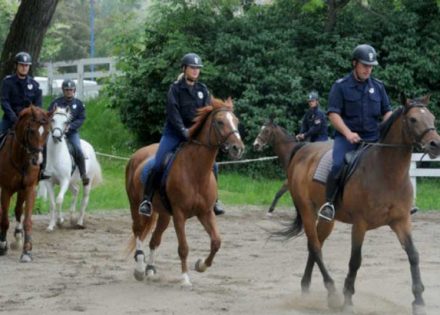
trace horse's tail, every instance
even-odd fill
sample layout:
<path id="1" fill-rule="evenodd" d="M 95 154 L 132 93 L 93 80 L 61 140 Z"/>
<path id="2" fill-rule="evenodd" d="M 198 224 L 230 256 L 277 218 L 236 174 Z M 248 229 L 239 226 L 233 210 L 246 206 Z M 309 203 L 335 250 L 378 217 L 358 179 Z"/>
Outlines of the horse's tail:
<path id="1" fill-rule="evenodd" d="M 276 239 L 285 241 L 298 236 L 302 234 L 303 229 L 303 225 L 302 218 L 299 211 L 298 211 L 297 207 L 295 207 L 296 213 L 296 217 L 291 221 L 293 222 L 285 222 L 281 224 L 283 224 L 283 228 L 281 230 L 277 231 L 271 233 L 270 238 L 274 238 Z"/>
<path id="2" fill-rule="evenodd" d="M 149 233 L 155 225 L 157 221 L 158 215 L 156 214 L 152 214 L 152 216 L 147 218 L 142 216 L 138 214 L 138 219 L 141 220 L 146 220 L 146 222 L 144 226 L 140 237 L 140 241 L 143 242 Z M 129 240 L 126 251 L 126 252 L 128 256 L 131 252 L 132 254 L 136 248 L 136 237 L 133 233 Z"/>
<path id="3" fill-rule="evenodd" d="M 92 185 L 92 188 L 97 186 L 101 184 L 103 181 L 102 170 L 100 164 L 97 159 L 95 154 L 92 159 L 92 166 L 94 169 L 94 174 L 91 185 Z"/>

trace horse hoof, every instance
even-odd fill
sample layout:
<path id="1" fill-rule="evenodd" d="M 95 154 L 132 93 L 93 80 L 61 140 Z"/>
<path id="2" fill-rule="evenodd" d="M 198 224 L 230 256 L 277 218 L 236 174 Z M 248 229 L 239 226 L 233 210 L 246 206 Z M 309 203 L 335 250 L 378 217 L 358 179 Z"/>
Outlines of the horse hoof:
<path id="1" fill-rule="evenodd" d="M 136 269 L 134 271 L 134 276 L 137 281 L 143 281 L 145 277 L 145 273 L 144 271 L 140 271 Z"/>
<path id="2" fill-rule="evenodd" d="M 6 254 L 8 250 L 8 245 L 6 241 L 4 242 L 0 242 L 0 256 L 6 255 Z"/>
<path id="3" fill-rule="evenodd" d="M 189 275 L 186 273 L 185 272 L 182 276 L 181 287 L 187 289 L 188 289 L 192 288 L 192 284 L 190 280 Z"/>
<path id="4" fill-rule="evenodd" d="M 328 307 L 333 310 L 342 308 L 341 307 L 341 301 L 337 293 L 332 293 L 328 295 Z M 344 307 L 349 307 L 349 305 L 345 305 Z"/>
<path id="5" fill-rule="evenodd" d="M 346 315 L 353 314 L 354 314 L 354 309 L 353 305 L 349 305 L 345 304 L 342 309 L 342 314 L 348 314 Z"/>
<path id="6" fill-rule="evenodd" d="M 64 218 L 59 218 L 57 221 L 57 225 L 59 226 L 63 226 L 64 222 Z"/>
<path id="7" fill-rule="evenodd" d="M 195 265 L 195 270 L 199 272 L 204 272 L 206 271 L 208 267 L 204 262 L 202 259 L 198 259 Z"/>
<path id="8" fill-rule="evenodd" d="M 412 314 L 415 315 L 425 315 L 428 313 L 426 313 L 424 305 L 419 305 L 413 304 L 412 310 Z"/>
<path id="9" fill-rule="evenodd" d="M 76 224 L 75 226 L 75 230 L 76 229 L 82 230 L 85 229 L 85 226 L 81 224 Z"/>
<path id="10" fill-rule="evenodd" d="M 21 239 L 17 240 L 15 242 L 11 243 L 10 248 L 13 250 L 17 250 L 22 248 L 23 246 L 23 240 Z"/>
<path id="11" fill-rule="evenodd" d="M 22 253 L 22 254 L 20 258 L 20 262 L 25 263 L 32 262 L 33 259 L 32 258 L 31 252 L 26 252 Z"/>
<path id="12" fill-rule="evenodd" d="M 147 278 L 151 278 L 155 276 L 157 272 L 155 267 L 153 266 L 155 265 L 147 265 L 146 268 L 145 273 L 147 276 Z"/>
<path id="13" fill-rule="evenodd" d="M 266 215 L 266 217 L 271 218 L 273 217 L 273 214 L 271 212 L 267 212 Z"/>

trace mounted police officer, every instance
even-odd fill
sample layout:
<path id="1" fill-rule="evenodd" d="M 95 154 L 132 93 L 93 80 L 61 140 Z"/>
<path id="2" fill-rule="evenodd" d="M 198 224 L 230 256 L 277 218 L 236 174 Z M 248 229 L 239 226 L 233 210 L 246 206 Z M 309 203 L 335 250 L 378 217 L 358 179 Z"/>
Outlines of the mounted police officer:
<path id="1" fill-rule="evenodd" d="M 333 165 L 327 180 L 326 198 L 327 202 L 321 207 L 318 214 L 320 218 L 330 221 L 334 219 L 335 209 L 333 204 L 337 194 L 339 174 L 343 164 L 345 154 L 358 148 L 361 140 L 368 142 L 376 142 L 379 138 L 379 125 L 381 116 L 385 121 L 391 114 L 390 101 L 385 89 L 384 84 L 380 81 L 371 77 L 373 66 L 378 65 L 376 51 L 371 45 L 363 44 L 356 47 L 352 53 L 352 65 L 353 69 L 350 74 L 336 81 L 333 85 L 329 95 L 328 109 L 327 113 L 330 120 L 336 130 L 334 141 L 333 154 Z"/>
<path id="2" fill-rule="evenodd" d="M 170 86 L 167 97 L 166 118 L 166 122 L 155 159 L 155 164 L 150 173 L 144 187 L 144 198 L 140 205 L 139 210 L 140 214 L 147 216 L 151 215 L 151 204 L 154 191 L 159 180 L 157 177 L 166 155 L 178 147 L 180 143 L 189 140 L 189 134 L 188 130 L 192 125 L 198 109 L 207 106 L 210 102 L 211 98 L 207 88 L 204 84 L 198 81 L 201 69 L 203 66 L 201 58 L 196 53 L 189 53 L 184 55 L 181 61 L 182 72 L 174 83 Z M 224 214 L 224 210 L 220 208 L 217 201 L 214 208 L 216 215 Z M 215 163 L 214 170 L 215 177 L 217 178 L 217 166 Z"/>
<path id="3" fill-rule="evenodd" d="M 0 140 L 4 137 L 17 121 L 21 111 L 32 104 L 39 107 L 42 107 L 42 92 L 37 81 L 36 81 L 29 75 L 30 67 L 32 64 L 32 59 L 29 53 L 25 52 L 20 52 L 15 55 L 15 74 L 6 76 L 2 81 L 1 94 L 1 106 L 4 113 L 2 121 L 0 123 Z M 43 166 L 41 166 L 40 179 L 47 179 L 48 177 L 43 175 Z"/>
<path id="4" fill-rule="evenodd" d="M 308 102 L 309 108 L 303 118 L 300 133 L 296 136 L 296 140 L 303 141 L 307 140 L 311 142 L 322 141 L 328 141 L 328 127 L 326 117 L 323 111 L 319 110 L 319 94 L 315 91 L 311 91 L 308 95 Z"/>
<path id="5" fill-rule="evenodd" d="M 81 148 L 79 130 L 83 123 L 86 117 L 85 106 L 82 101 L 74 97 L 75 96 L 76 88 L 74 81 L 67 79 L 62 82 L 63 96 L 56 99 L 50 104 L 48 109 L 49 111 L 53 110 L 57 107 L 68 108 L 70 115 L 70 121 L 66 135 L 67 140 L 74 147 L 74 159 L 80 173 L 83 185 L 85 186 L 89 184 L 89 179 L 86 174 L 85 163 L 83 152 Z"/>
<path id="6" fill-rule="evenodd" d="M 0 123 L 0 133 L 2 136 L 7 133 L 18 119 L 18 116 L 20 112 L 31 104 L 40 107 L 42 106 L 42 93 L 38 83 L 28 74 L 32 63 L 32 57 L 26 52 L 18 52 L 15 57 L 15 74 L 6 76 L 3 80 L 1 91 L 1 106 L 4 112 L 3 120 Z"/>

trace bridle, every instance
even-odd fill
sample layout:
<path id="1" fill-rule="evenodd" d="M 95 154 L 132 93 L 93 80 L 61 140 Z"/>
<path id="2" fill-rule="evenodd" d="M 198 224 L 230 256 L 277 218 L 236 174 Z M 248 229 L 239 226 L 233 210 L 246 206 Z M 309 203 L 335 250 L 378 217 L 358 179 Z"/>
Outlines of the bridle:
<path id="1" fill-rule="evenodd" d="M 66 130 L 66 128 L 63 129 L 59 127 L 52 128 L 51 126 L 51 135 L 53 139 L 59 142 L 61 142 L 63 137 L 64 137 Z M 67 122 L 69 120 L 69 116 L 67 113 L 55 112 L 53 116 L 58 115 L 63 116 L 67 118 Z M 57 130 L 59 131 L 60 135 L 58 136 L 54 136 L 54 131 L 58 131 Z"/>
<path id="2" fill-rule="evenodd" d="M 197 140 L 193 139 L 192 142 L 201 145 L 203 145 L 209 148 L 221 148 L 222 151 L 227 151 L 229 148 L 226 142 L 231 135 L 235 134 L 239 134 L 239 130 L 234 128 L 230 132 L 223 136 L 220 128 L 218 123 L 215 119 L 216 115 L 221 112 L 228 112 L 232 113 L 232 109 L 220 108 L 221 109 L 216 109 L 212 111 L 210 115 L 212 116 L 206 143 L 203 143 Z M 217 139 L 216 143 L 211 143 L 211 136 L 214 131 Z"/>
<path id="3" fill-rule="evenodd" d="M 289 139 L 284 140 L 280 140 L 276 141 L 275 136 L 273 129 L 276 127 L 283 129 L 277 125 L 272 123 L 270 124 L 274 127 L 267 127 L 270 125 L 267 123 L 263 126 L 266 128 L 270 128 L 270 136 L 268 140 L 267 141 L 263 141 L 264 139 L 262 141 L 261 131 L 256 138 L 260 143 L 264 143 L 264 145 L 263 146 L 273 143 L 274 146 L 281 142 L 284 143 L 297 142 L 297 141 L 293 136 L 293 138 L 288 134 L 286 134 L 288 138 Z"/>

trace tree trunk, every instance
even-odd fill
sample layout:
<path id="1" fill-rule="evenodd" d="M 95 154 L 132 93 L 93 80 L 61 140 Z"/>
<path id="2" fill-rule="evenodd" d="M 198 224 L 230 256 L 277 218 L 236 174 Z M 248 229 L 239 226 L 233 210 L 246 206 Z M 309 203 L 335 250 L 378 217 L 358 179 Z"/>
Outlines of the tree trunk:
<path id="1" fill-rule="evenodd" d="M 335 0 L 329 0 L 327 5 L 328 7 L 327 16 L 327 20 L 325 25 L 325 29 L 324 31 L 328 33 L 333 31 L 335 27 L 337 19 L 337 12 L 343 10 L 341 9 L 351 1 L 349 0 L 339 0 L 341 1 Z"/>
<path id="2" fill-rule="evenodd" d="M 22 0 L 11 26 L 7 38 L 6 38 L 0 60 L 0 80 L 4 77 L 14 72 L 15 63 L 14 60 L 15 54 L 21 51 L 26 51 L 32 56 L 33 68 L 37 65 L 44 37 L 51 21 L 59 0 Z"/>

